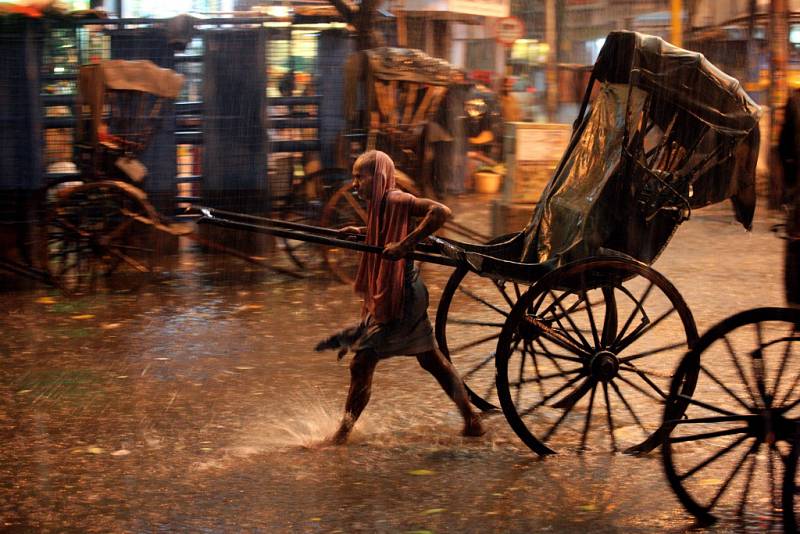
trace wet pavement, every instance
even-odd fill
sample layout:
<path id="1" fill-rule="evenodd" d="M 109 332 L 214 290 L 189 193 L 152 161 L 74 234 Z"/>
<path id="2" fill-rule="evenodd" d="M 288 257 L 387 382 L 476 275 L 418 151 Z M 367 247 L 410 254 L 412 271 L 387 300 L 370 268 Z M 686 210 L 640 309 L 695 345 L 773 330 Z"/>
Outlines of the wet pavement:
<path id="1" fill-rule="evenodd" d="M 618 532 L 685 531 L 694 525 L 666 483 L 659 454 L 634 457 L 597 450 L 538 459 L 513 433 L 501 415 L 487 419 L 488 432 L 483 438 L 461 438 L 459 414 L 434 382 L 411 359 L 397 358 L 379 364 L 372 400 L 348 445 L 336 448 L 320 444 L 338 423 L 349 379 L 347 361 L 337 362 L 334 353 L 316 353 L 311 349 L 320 338 L 354 321 L 360 307 L 349 288 L 322 274 L 298 280 L 234 263 L 220 264 L 198 253 L 185 253 L 171 275 L 131 293 L 123 291 L 68 298 L 46 288 L 4 292 L 0 321 L 0 531 L 19 532 Z M 745 233 L 723 206 L 698 211 L 681 227 L 655 267 L 677 287 L 692 310 L 700 332 L 736 311 L 763 305 L 782 306 L 782 242 L 768 231 L 778 216 L 761 210 L 752 233 Z M 488 228 L 486 198 L 470 198 L 453 203 L 461 223 Z M 423 270 L 432 297 L 431 316 L 450 270 L 428 265 Z M 763 531 L 764 523 L 753 517 L 744 525 L 725 515 L 719 523 L 700 532 Z"/>

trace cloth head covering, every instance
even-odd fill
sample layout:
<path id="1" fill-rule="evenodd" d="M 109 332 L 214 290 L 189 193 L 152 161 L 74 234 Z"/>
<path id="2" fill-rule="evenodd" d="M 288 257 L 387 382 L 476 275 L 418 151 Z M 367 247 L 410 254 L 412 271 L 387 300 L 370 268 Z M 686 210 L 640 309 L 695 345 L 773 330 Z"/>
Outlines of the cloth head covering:
<path id="1" fill-rule="evenodd" d="M 410 207 L 413 201 L 413 196 L 395 189 L 394 162 L 385 152 L 376 151 L 375 165 L 371 197 L 369 203 L 366 240 L 366 244 L 382 247 L 389 243 L 400 241 L 407 236 Z M 390 260 L 373 253 L 362 253 L 354 285 L 356 292 L 363 296 L 362 317 L 369 313 L 378 323 L 385 323 L 402 316 L 405 259 Z"/>

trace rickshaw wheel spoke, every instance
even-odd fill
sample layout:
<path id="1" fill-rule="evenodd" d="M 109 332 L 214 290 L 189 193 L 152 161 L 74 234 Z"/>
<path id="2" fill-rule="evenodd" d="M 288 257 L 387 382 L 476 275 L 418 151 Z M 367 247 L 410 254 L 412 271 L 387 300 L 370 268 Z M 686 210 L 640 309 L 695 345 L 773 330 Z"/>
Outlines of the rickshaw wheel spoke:
<path id="1" fill-rule="evenodd" d="M 505 414 L 515 432 L 531 449 L 540 454 L 548 454 L 560 448 L 623 450 L 647 443 L 661 426 L 661 406 L 667 394 L 670 377 L 686 349 L 696 338 L 696 330 L 691 314 L 676 289 L 658 273 L 642 264 L 614 258 L 588 258 L 553 271 L 531 287 L 515 305 L 498 340 L 497 365 L 498 394 Z M 634 323 L 641 317 L 660 317 L 637 331 Z M 621 336 L 627 341 L 623 352 L 613 353 L 614 340 Z M 513 350 L 510 341 L 522 337 L 526 351 Z M 602 388 L 602 407 L 597 405 L 597 387 Z M 669 336 L 670 342 L 664 344 L 664 336 Z"/>
<path id="2" fill-rule="evenodd" d="M 437 311 L 435 332 L 438 347 L 447 358 L 451 360 L 465 382 L 471 402 L 480 410 L 497 410 L 499 405 L 496 394 L 495 366 L 489 364 L 494 358 L 494 348 L 510 309 L 518 299 L 521 292 L 519 283 L 498 281 L 482 277 L 462 267 L 454 271 L 442 293 Z M 508 238 L 503 237 L 489 243 L 501 242 Z"/>
<path id="3" fill-rule="evenodd" d="M 151 246 L 147 246 L 152 226 L 144 223 L 148 221 L 156 222 L 157 216 L 152 207 L 121 184 L 101 181 L 66 187 L 60 195 L 49 195 L 57 198 L 47 209 L 46 237 L 43 241 L 45 249 L 46 265 L 52 279 L 65 291 L 71 293 L 93 292 L 112 283 L 112 274 L 117 273 L 126 288 L 142 281 L 152 273 L 156 250 Z"/>
<path id="4" fill-rule="evenodd" d="M 800 311 L 780 308 L 762 308 L 742 312 L 726 319 L 712 328 L 700 338 L 678 367 L 670 387 L 664 418 L 663 462 L 669 483 L 686 509 L 702 522 L 711 522 L 723 511 L 742 517 L 755 515 L 776 524 L 783 507 L 783 520 L 790 530 L 796 527 L 793 513 L 785 508 L 794 505 L 794 496 L 785 494 L 796 487 L 792 465 L 797 435 L 797 415 L 784 392 L 787 385 L 795 384 L 798 372 L 790 345 L 799 341 L 794 334 L 800 321 Z M 693 396 L 680 389 L 688 371 L 699 368 Z"/>

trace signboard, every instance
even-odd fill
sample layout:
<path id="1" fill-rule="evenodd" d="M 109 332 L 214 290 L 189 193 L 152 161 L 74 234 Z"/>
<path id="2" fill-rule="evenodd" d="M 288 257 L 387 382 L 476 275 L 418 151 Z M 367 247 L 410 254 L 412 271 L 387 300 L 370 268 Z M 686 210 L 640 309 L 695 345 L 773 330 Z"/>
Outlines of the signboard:
<path id="1" fill-rule="evenodd" d="M 506 135 L 512 134 L 513 142 L 506 144 L 504 158 L 507 163 L 509 172 L 504 183 L 503 199 L 506 203 L 538 202 L 544 188 L 552 176 L 569 142 L 572 130 L 569 124 L 511 122 L 506 125 Z"/>
<path id="2" fill-rule="evenodd" d="M 494 17 L 507 17 L 510 13 L 510 0 L 449 0 L 449 11 L 460 13 L 470 14 Z"/>
<path id="3" fill-rule="evenodd" d="M 536 161 L 559 160 L 567 146 L 571 135 L 571 126 L 567 124 L 552 124 L 532 123 L 520 125 L 516 128 L 516 161 Z"/>
<path id="4" fill-rule="evenodd" d="M 478 15 L 486 17 L 508 17 L 510 13 L 510 0 L 405 0 L 402 9 L 409 12 L 448 12 L 473 15 Z"/>
<path id="5" fill-rule="evenodd" d="M 499 19 L 496 24 L 496 40 L 505 45 L 510 46 L 518 39 L 522 38 L 524 34 L 524 25 L 520 19 L 512 16 Z"/>

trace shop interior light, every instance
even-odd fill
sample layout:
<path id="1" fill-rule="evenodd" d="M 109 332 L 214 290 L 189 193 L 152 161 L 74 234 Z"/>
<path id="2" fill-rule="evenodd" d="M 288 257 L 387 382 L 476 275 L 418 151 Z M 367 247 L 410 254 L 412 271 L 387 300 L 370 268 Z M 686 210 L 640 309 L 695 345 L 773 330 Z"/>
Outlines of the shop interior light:
<path id="1" fill-rule="evenodd" d="M 791 25 L 789 33 L 789 41 L 793 44 L 800 44 L 800 25 Z"/>

